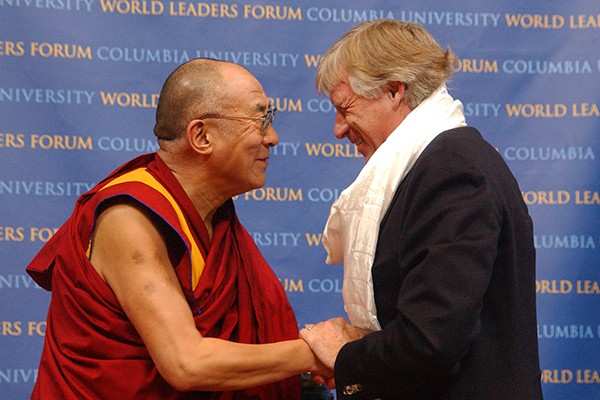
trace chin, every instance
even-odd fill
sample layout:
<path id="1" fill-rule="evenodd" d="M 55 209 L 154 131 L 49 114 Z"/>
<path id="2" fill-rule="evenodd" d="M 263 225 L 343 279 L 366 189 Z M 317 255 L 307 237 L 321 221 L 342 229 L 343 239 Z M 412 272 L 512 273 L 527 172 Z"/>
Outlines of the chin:
<path id="1" fill-rule="evenodd" d="M 258 189 L 263 188 L 266 183 L 266 177 L 264 178 L 250 183 L 250 189 L 248 190 L 254 190 Z"/>

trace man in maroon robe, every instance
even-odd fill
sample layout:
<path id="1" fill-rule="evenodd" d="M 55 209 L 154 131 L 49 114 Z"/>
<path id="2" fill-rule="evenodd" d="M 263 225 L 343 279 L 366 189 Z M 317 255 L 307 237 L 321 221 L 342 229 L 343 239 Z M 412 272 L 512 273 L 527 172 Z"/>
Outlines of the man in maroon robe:
<path id="1" fill-rule="evenodd" d="M 78 200 L 72 216 L 37 255 L 26 269 L 39 285 L 52 291 L 45 343 L 32 399 L 300 399 L 299 373 L 307 371 L 330 375 L 298 335 L 297 323 L 282 286 L 237 218 L 231 197 L 264 186 L 269 149 L 279 140 L 271 124 L 275 112 L 259 82 L 245 69 L 235 64 L 198 58 L 180 66 L 169 76 L 160 94 L 155 130 L 159 145 L 158 153 L 141 156 L 123 165 Z"/>

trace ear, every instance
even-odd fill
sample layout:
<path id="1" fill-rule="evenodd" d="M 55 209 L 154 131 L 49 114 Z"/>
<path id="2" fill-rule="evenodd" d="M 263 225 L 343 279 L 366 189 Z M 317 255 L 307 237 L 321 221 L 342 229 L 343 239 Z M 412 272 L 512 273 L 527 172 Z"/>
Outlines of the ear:
<path id="1" fill-rule="evenodd" d="M 206 125 L 203 120 L 196 119 L 189 123 L 186 129 L 186 134 L 188 142 L 193 150 L 201 154 L 207 155 L 213 152 L 213 145 L 211 139 L 212 135 L 208 130 Z"/>
<path id="2" fill-rule="evenodd" d="M 389 82 L 389 91 L 388 95 L 393 104 L 393 108 L 398 108 L 404 100 L 404 97 L 406 89 L 406 85 L 402 82 Z"/>

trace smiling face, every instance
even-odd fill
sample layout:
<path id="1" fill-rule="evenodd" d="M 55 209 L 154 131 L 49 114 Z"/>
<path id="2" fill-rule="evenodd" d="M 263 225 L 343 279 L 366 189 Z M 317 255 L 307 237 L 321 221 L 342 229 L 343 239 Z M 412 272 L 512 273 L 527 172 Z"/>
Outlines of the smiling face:
<path id="1" fill-rule="evenodd" d="M 403 110 L 401 99 L 402 93 L 391 91 L 384 91 L 382 95 L 375 99 L 369 99 L 359 96 L 353 92 L 349 84 L 345 82 L 341 82 L 330 91 L 330 98 L 336 109 L 336 117 L 334 127 L 334 135 L 339 139 L 347 139 L 354 144 L 367 161 L 400 123 L 409 111 Z"/>
<path id="2" fill-rule="evenodd" d="M 213 136 L 215 148 L 214 155 L 218 163 L 217 169 L 221 179 L 230 189 L 232 193 L 238 194 L 264 186 L 266 179 L 266 170 L 271 147 L 275 146 L 278 142 L 278 136 L 271 124 L 261 132 L 262 118 L 268 110 L 269 101 L 260 83 L 245 69 L 233 65 L 223 67 L 222 74 L 227 85 L 223 90 L 226 100 L 220 113 L 224 116 L 232 116 L 241 118 L 208 118 L 204 120 L 208 129 L 217 129 Z M 247 119 L 243 117 L 257 118 L 259 119 Z"/>

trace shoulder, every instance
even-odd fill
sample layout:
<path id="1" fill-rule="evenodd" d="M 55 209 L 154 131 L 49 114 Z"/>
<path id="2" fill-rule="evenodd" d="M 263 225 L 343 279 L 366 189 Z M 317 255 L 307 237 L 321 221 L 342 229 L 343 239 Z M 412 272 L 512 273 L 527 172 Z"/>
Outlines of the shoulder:
<path id="1" fill-rule="evenodd" d="M 465 127 L 442 132 L 426 147 L 400 185 L 395 197 L 395 201 L 407 207 L 417 206 L 420 211 L 426 208 L 446 207 L 450 198 L 455 202 L 476 198 L 487 204 L 497 204 L 493 199 L 496 191 L 501 189 L 498 175 L 507 176 L 508 168 L 499 154 L 480 134 L 475 128 Z"/>
<path id="2" fill-rule="evenodd" d="M 109 199 L 101 203 L 97 208 L 95 214 L 95 221 L 92 240 L 97 243 L 98 236 L 111 238 L 112 241 L 115 238 L 123 242 L 131 242 L 131 246 L 143 245 L 144 239 L 148 239 L 150 232 L 154 232 L 163 238 L 170 235 L 168 233 L 170 229 L 168 222 L 158 213 L 134 198 L 126 196 L 118 196 Z"/>
<path id="3" fill-rule="evenodd" d="M 173 239 L 182 235 L 177 234 L 173 235 L 173 231 L 178 234 L 179 225 L 178 216 L 170 201 L 160 192 L 140 182 L 127 182 L 112 186 L 98 192 L 95 197 L 92 230 L 92 239 L 96 247 L 98 235 L 107 238 L 106 234 L 112 237 L 120 237 L 122 241 L 127 242 L 131 245 L 142 244 L 142 239 L 149 239 L 148 233 L 152 231 L 163 239 L 159 242 L 171 241 L 171 245 L 174 245 Z"/>
<path id="4" fill-rule="evenodd" d="M 507 164 L 496 149 L 482 136 L 478 130 L 472 127 L 463 127 L 441 132 L 425 149 L 415 164 L 415 169 L 428 168 L 436 168 L 438 174 L 457 172 L 470 172 L 477 175 L 484 175 L 491 178 L 490 174 L 497 174 L 503 172 L 510 174 Z"/>
<path id="5" fill-rule="evenodd" d="M 113 208 L 117 205 L 124 205 L 118 209 L 121 212 L 126 209 L 133 213 L 134 209 L 145 214 L 147 218 L 154 219 L 163 220 L 172 225 L 177 226 L 177 213 L 173 205 L 175 201 L 168 198 L 162 192 L 143 182 L 137 181 L 127 181 L 108 186 L 98 191 L 94 197 L 93 207 L 95 207 L 94 218 L 96 218 L 107 209 Z"/>
<path id="6" fill-rule="evenodd" d="M 89 248 L 89 258 L 92 264 L 102 278 L 106 281 L 106 266 L 128 265 L 129 262 L 140 263 L 156 257 L 167 259 L 173 257 L 180 257 L 186 247 L 177 234 L 173 235 L 171 226 L 159 215 L 141 203 L 131 198 L 123 197 L 109 200 L 105 202 L 98 208 Z"/>
<path id="7" fill-rule="evenodd" d="M 448 176 L 452 176 L 457 173 L 462 174 L 468 172 L 477 174 L 478 166 L 478 161 L 483 153 L 489 154 L 495 152 L 492 146 L 484 140 L 480 134 L 475 128 L 467 127 L 463 127 L 442 132 L 432 141 L 427 146 L 420 155 L 411 170 L 409 175 L 416 175 L 425 178 L 429 181 L 435 178 L 442 178 Z"/>
<path id="8" fill-rule="evenodd" d="M 478 130 L 473 127 L 467 126 L 448 130 L 441 133 L 427 146 L 423 153 L 426 156 L 431 153 L 443 151 L 448 154 L 456 154 L 473 155 L 473 151 L 488 153 L 496 151 L 492 145 L 486 141 Z"/>

